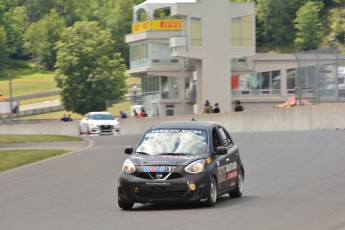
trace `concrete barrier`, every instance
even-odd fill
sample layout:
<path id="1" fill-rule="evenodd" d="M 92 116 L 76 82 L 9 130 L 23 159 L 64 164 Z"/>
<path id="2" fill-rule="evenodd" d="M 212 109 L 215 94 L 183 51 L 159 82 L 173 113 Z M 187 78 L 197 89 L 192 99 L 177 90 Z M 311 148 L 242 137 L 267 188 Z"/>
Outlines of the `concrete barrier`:
<path id="1" fill-rule="evenodd" d="M 254 111 L 234 112 L 215 114 L 201 114 L 181 115 L 165 117 L 143 118 L 129 118 L 120 120 L 121 128 L 121 134 L 140 134 L 154 124 L 160 121 L 189 120 L 193 118 L 197 120 L 211 120 L 219 122 L 232 132 L 247 132 L 270 131 L 289 131 L 312 130 L 345 130 L 345 103 L 333 103 L 329 104 L 313 105 L 303 106 L 299 106 L 291 108 L 280 108 Z M 72 122 L 46 122 L 31 124 L 24 124 L 0 126 L 0 134 L 50 134 L 79 135 L 78 121 Z"/>

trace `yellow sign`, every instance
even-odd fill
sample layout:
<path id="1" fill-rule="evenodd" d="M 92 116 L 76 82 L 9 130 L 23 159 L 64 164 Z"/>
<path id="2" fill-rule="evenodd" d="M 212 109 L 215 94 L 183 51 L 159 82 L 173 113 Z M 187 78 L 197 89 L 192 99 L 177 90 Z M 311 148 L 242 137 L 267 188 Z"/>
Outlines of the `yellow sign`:
<path id="1" fill-rule="evenodd" d="M 133 24 L 132 27 L 132 33 L 136 33 L 145 31 L 154 30 L 182 30 L 182 20 L 150 20 L 146 21 Z"/>

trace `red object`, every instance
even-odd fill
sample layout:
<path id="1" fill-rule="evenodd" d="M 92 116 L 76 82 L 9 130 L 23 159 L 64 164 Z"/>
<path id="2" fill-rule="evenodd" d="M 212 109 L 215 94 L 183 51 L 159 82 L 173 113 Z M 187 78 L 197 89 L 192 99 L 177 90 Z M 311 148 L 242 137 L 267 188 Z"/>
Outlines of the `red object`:
<path id="1" fill-rule="evenodd" d="M 231 78 L 231 89 L 238 89 L 239 87 L 239 75 L 232 75 Z"/>

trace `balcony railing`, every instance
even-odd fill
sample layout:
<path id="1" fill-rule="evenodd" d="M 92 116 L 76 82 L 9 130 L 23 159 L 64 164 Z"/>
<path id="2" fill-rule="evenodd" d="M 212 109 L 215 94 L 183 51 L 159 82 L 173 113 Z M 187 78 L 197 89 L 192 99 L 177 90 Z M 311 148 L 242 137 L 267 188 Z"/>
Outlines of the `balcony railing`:
<path id="1" fill-rule="evenodd" d="M 169 59 L 145 59 L 133 61 L 130 62 L 130 68 L 133 69 L 143 67 L 147 67 L 157 65 L 169 65 L 169 66 L 173 65 L 177 65 L 179 64 L 179 60 L 176 58 L 173 58 Z"/>

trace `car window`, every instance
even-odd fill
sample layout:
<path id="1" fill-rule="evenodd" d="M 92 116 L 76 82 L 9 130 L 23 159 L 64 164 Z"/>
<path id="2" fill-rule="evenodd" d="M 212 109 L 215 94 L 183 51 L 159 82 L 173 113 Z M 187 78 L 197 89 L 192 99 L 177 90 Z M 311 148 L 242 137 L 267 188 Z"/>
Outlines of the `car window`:
<path id="1" fill-rule="evenodd" d="M 222 146 L 222 142 L 219 137 L 218 133 L 217 128 L 213 128 L 212 133 L 212 139 L 214 151 L 215 152 L 217 151 L 217 147 L 220 146 Z"/>
<path id="2" fill-rule="evenodd" d="M 208 137 L 207 130 L 195 129 L 152 129 L 145 133 L 143 137 L 140 141 L 136 152 L 144 152 L 150 155 L 168 154 L 197 154 L 204 153 L 208 151 Z"/>
<path id="3" fill-rule="evenodd" d="M 90 119 L 97 120 L 114 120 L 114 117 L 110 114 L 92 114 L 90 117 Z"/>
<path id="4" fill-rule="evenodd" d="M 224 144 L 224 146 L 228 146 L 232 144 L 233 144 L 231 139 L 229 135 L 225 130 L 224 128 L 220 127 L 218 128 L 220 136 Z"/>

